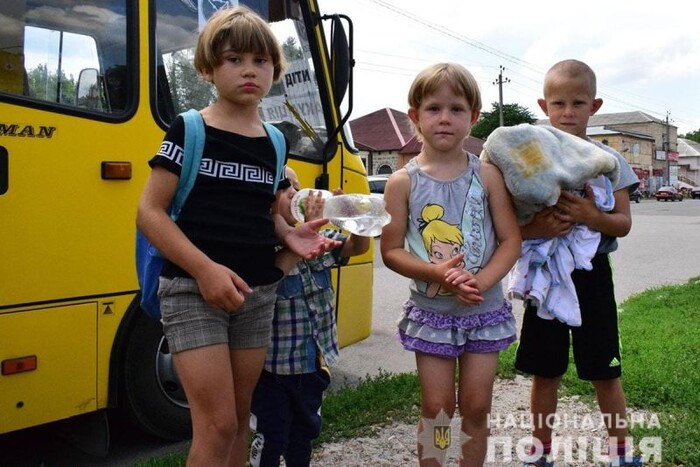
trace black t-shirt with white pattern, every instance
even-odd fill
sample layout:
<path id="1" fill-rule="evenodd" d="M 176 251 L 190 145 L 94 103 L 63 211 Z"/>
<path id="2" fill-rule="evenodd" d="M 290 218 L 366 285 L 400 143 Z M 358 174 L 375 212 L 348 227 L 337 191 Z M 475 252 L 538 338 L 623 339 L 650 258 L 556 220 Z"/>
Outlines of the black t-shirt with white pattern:
<path id="1" fill-rule="evenodd" d="M 281 271 L 274 266 L 274 249 L 278 242 L 270 213 L 271 207 L 274 200 L 273 185 L 276 168 L 276 152 L 268 137 L 249 137 L 211 127 L 205 126 L 206 139 L 201 164 L 194 186 L 183 206 L 176 223 L 187 237 L 212 260 L 228 267 L 240 276 L 251 286 L 269 284 L 280 279 Z M 149 161 L 150 167 L 160 166 L 179 176 L 182 162 L 181 157 L 184 144 L 184 120 L 178 116 L 166 134 L 158 153 Z M 191 277 L 188 273 L 166 259 L 162 274 L 166 277 Z"/>

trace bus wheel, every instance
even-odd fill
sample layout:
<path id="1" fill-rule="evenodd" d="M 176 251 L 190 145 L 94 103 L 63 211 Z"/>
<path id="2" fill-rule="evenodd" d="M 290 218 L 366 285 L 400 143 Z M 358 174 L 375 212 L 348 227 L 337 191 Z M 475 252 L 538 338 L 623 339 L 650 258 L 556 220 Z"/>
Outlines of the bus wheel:
<path id="1" fill-rule="evenodd" d="M 139 310 L 128 337 L 121 366 L 120 405 L 126 409 L 130 418 L 146 432 L 167 440 L 183 440 L 191 437 L 191 422 L 189 409 L 182 385 L 177 377 L 167 342 L 162 333 L 161 323 L 149 317 Z"/>

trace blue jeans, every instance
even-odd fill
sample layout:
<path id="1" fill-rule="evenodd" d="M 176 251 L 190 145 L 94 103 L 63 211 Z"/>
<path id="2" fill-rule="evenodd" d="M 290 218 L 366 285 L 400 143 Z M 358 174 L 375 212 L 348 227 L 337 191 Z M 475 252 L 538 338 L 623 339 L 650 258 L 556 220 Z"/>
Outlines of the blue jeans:
<path id="1" fill-rule="evenodd" d="M 312 450 L 312 441 L 320 435 L 321 421 L 320 411 L 324 392 L 330 383 L 330 378 L 327 372 L 319 369 L 314 373 L 295 375 L 277 375 L 264 370 L 253 393 L 251 412 L 251 428 L 255 433 L 250 454 L 251 467 L 278 467 L 283 456 L 287 467 L 309 467 Z"/>

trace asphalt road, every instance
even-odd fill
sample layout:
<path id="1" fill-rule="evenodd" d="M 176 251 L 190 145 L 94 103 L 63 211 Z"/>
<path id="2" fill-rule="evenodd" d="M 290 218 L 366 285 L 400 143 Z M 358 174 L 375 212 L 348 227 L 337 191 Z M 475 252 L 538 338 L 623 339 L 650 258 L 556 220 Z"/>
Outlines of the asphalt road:
<path id="1" fill-rule="evenodd" d="M 645 200 L 638 204 L 632 203 L 633 225 L 631 233 L 620 241 L 620 247 L 612 256 L 614 268 L 616 294 L 619 304 L 631 295 L 653 287 L 684 282 L 690 278 L 700 276 L 700 200 L 687 199 L 682 202 L 660 202 Z M 394 337 L 396 320 L 402 303 L 407 297 L 408 281 L 385 267 L 379 256 L 379 238 L 375 245 L 375 269 L 373 319 L 373 330 L 368 338 L 341 351 L 341 359 L 333 371 L 333 386 L 338 387 L 345 384 L 355 384 L 364 377 L 382 372 L 405 372 L 414 370 L 413 354 L 402 350 Z M 127 427 L 115 425 L 112 430 L 112 444 L 108 457 L 100 459 L 82 454 L 57 438 L 55 433 L 45 430 L 34 430 L 22 438 L 0 436 L 0 454 L 7 449 L 26 449 L 28 459 L 43 458 L 44 467 L 64 466 L 69 467 L 104 467 L 131 466 L 140 461 L 178 451 L 186 451 L 187 443 L 168 443 L 144 436 Z M 515 301 L 514 308 L 518 317 L 522 312 L 522 305 Z M 22 462 L 21 467 L 33 464 Z"/>

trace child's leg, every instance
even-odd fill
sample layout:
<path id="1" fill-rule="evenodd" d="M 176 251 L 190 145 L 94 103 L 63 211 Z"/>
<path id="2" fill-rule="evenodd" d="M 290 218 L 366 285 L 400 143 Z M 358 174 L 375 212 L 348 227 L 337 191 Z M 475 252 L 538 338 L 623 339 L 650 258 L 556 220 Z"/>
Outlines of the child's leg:
<path id="1" fill-rule="evenodd" d="M 292 417 L 292 406 L 290 390 L 287 383 L 288 378 L 296 378 L 296 376 L 278 375 L 263 370 L 254 391 L 251 406 L 251 429 L 256 433 L 250 450 L 250 465 L 256 467 L 278 467 L 282 456 L 289 442 Z M 291 380 L 289 385 L 294 385 Z"/>
<path id="2" fill-rule="evenodd" d="M 230 349 L 230 358 L 233 377 L 233 391 L 234 389 L 237 423 L 237 428 L 228 465 L 232 467 L 244 467 L 248 457 L 250 409 L 253 391 L 263 368 L 267 347 L 244 349 Z M 215 391 L 217 386 L 211 386 L 210 390 Z"/>
<path id="3" fill-rule="evenodd" d="M 252 395 L 263 368 L 267 350 L 271 337 L 272 318 L 276 296 L 276 283 L 254 287 L 253 292 L 247 295 L 243 306 L 233 313 L 228 314 L 228 338 L 230 354 L 230 363 L 232 370 L 238 428 L 229 459 L 228 467 L 243 467 L 246 463 L 248 457 L 249 433 L 249 424 Z"/>
<path id="4" fill-rule="evenodd" d="M 533 376 L 531 392 L 531 412 L 533 424 L 533 437 L 540 441 L 545 449 L 545 453 L 548 454 L 551 447 L 552 435 L 552 429 L 551 422 L 557 409 L 557 398 L 558 388 L 562 378 L 560 377 L 551 377 Z"/>
<path id="5" fill-rule="evenodd" d="M 498 362 L 498 352 L 482 353 L 465 352 L 459 359 L 459 410 L 461 418 L 461 430 L 471 438 L 462 447 L 462 458 L 459 463 L 460 467 L 479 467 L 483 465 L 486 454 L 489 429 L 487 423 L 487 418 L 491 409 L 493 388 Z"/>
<path id="6" fill-rule="evenodd" d="M 626 454 L 625 445 L 625 438 L 628 434 L 626 419 L 626 403 L 620 377 L 622 372 L 622 357 L 620 351 L 620 343 L 617 307 L 615 300 L 611 266 L 608 256 L 600 254 L 593 258 L 593 268 L 590 272 L 577 270 L 572 274 L 579 298 L 583 321 L 581 327 L 572 329 L 574 357 L 579 378 L 591 381 L 595 388 L 599 407 L 605 419 L 610 440 L 610 453 L 615 456 Z"/>
<path id="7" fill-rule="evenodd" d="M 535 308 L 526 306 L 520 338 L 516 355 L 515 367 L 519 370 L 533 375 L 530 406 L 533 422 L 533 437 L 539 441 L 544 449 L 544 454 L 549 454 L 551 448 L 552 434 L 551 426 L 547 423 L 556 412 L 557 404 L 557 391 L 561 380 L 561 376 L 566 372 L 568 365 L 570 338 L 569 328 L 558 320 L 547 320 L 539 317 Z"/>
<path id="8" fill-rule="evenodd" d="M 625 439 L 628 435 L 626 411 L 626 402 L 620 378 L 592 381 L 596 394 L 599 407 L 604 419 L 610 440 L 610 454 L 616 456 L 625 456 L 630 451 L 625 444 Z"/>
<path id="9" fill-rule="evenodd" d="M 419 435 L 424 431 L 423 419 L 436 419 L 442 410 L 450 418 L 454 415 L 455 405 L 455 373 L 456 363 L 455 359 L 438 357 L 423 353 L 415 352 L 418 375 L 421 387 L 421 417 L 419 421 L 417 430 Z M 419 466 L 424 467 L 442 467 L 442 460 L 431 457 L 423 459 L 424 449 L 419 437 L 418 448 Z"/>
<path id="10" fill-rule="evenodd" d="M 326 370 L 320 369 L 313 373 L 299 375 L 297 389 L 294 393 L 293 406 L 293 417 L 289 443 L 284 454 L 285 463 L 287 467 L 309 467 L 312 451 L 312 441 L 320 435 L 321 427 L 321 406 L 324 392 L 330 384 L 330 377 Z"/>
<path id="11" fill-rule="evenodd" d="M 190 408 L 192 421 L 193 435 L 187 461 L 188 466 L 209 466 L 226 464 L 237 429 L 237 416 L 232 377 L 229 360 L 229 348 L 225 343 L 192 349 L 174 354 L 173 358 L 179 378 L 185 390 Z"/>

